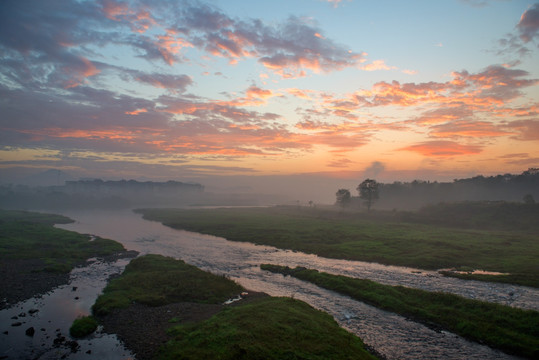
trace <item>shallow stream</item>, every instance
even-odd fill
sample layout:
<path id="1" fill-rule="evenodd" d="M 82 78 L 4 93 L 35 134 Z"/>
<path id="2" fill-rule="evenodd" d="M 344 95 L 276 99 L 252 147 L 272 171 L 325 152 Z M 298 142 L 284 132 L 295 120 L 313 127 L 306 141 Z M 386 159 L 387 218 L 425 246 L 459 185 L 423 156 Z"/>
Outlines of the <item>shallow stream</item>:
<path id="1" fill-rule="evenodd" d="M 388 359 L 513 359 L 513 357 L 479 344 L 468 341 L 448 332 L 438 332 L 394 314 L 383 311 L 349 298 L 296 279 L 260 270 L 259 264 L 266 263 L 314 268 L 331 273 L 370 279 L 381 283 L 414 287 L 432 291 L 451 292 L 462 296 L 529 309 L 539 310 L 539 290 L 512 285 L 462 280 L 444 277 L 434 272 L 362 262 L 330 259 L 323 258 L 313 255 L 277 249 L 269 246 L 260 246 L 247 243 L 232 242 L 222 238 L 168 228 L 159 223 L 143 220 L 140 215 L 128 211 L 120 212 L 103 212 L 81 211 L 64 213 L 77 222 L 57 227 L 84 233 L 88 233 L 120 241 L 129 250 L 136 250 L 142 254 L 151 253 L 176 257 L 207 271 L 218 274 L 225 274 L 245 287 L 254 291 L 262 291 L 274 296 L 290 296 L 305 301 L 315 307 L 331 314 L 341 325 L 361 337 L 365 343 Z M 106 354 L 108 359 L 126 359 L 125 350 L 116 342 L 119 352 Z M 93 348 L 99 348 L 100 339 L 92 339 Z"/>

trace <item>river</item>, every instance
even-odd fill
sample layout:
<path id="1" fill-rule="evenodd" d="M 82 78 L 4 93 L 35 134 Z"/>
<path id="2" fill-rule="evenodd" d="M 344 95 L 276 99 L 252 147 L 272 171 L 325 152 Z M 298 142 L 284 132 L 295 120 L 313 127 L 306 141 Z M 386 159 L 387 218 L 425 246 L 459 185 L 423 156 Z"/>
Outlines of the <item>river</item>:
<path id="1" fill-rule="evenodd" d="M 386 284 L 401 285 L 433 291 L 445 291 L 467 297 L 529 309 L 539 310 L 539 290 L 513 285 L 460 280 L 441 276 L 435 272 L 370 263 L 322 258 L 314 255 L 277 249 L 269 246 L 261 246 L 248 243 L 232 242 L 222 238 L 168 228 L 157 222 L 143 220 L 140 215 L 129 211 L 71 211 L 64 214 L 75 220 L 73 224 L 57 225 L 61 228 L 108 238 L 121 242 L 129 250 L 136 250 L 142 254 L 153 253 L 179 258 L 204 270 L 217 274 L 224 274 L 249 289 L 268 293 L 273 296 L 290 296 L 304 301 L 332 315 L 341 326 L 361 337 L 365 343 L 388 359 L 516 359 L 506 354 L 467 340 L 448 332 L 438 332 L 412 321 L 296 279 L 260 270 L 259 264 L 266 263 L 314 268 L 331 273 L 370 279 Z M 109 352 L 108 359 L 124 359 L 129 357 L 120 344 L 116 344 L 116 353 Z M 100 339 L 92 340 L 97 348 Z M 110 339 L 106 338 L 105 345 L 110 347 Z"/>

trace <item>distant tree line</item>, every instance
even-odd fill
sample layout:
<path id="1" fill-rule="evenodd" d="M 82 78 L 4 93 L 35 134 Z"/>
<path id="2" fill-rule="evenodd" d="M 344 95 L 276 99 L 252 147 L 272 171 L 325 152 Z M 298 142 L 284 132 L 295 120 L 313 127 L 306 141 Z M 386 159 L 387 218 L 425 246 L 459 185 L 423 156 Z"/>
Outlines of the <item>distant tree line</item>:
<path id="1" fill-rule="evenodd" d="M 348 189 L 338 189 L 336 196 L 336 204 L 345 207 L 358 207 L 365 206 L 368 210 L 376 203 L 376 208 L 387 209 L 417 209 L 425 205 L 443 202 L 474 201 L 504 201 L 534 203 L 539 197 L 539 168 L 531 168 L 518 175 L 506 174 L 486 177 L 481 175 L 470 178 L 456 179 L 452 182 L 444 182 L 415 180 L 411 182 L 401 182 L 397 181 L 389 184 L 379 183 L 371 179 L 364 180 L 357 188 L 358 196 L 353 196 Z"/>
<path id="2" fill-rule="evenodd" d="M 0 186 L 0 208 L 23 209 L 52 209 L 75 208 L 127 208 L 135 206 L 152 205 L 183 205 L 200 199 L 204 191 L 204 186 L 196 183 L 185 183 L 177 181 L 157 182 L 141 182 L 133 180 L 105 181 L 99 179 L 91 180 L 67 181 L 64 186 L 31 187 L 22 185 L 10 185 Z"/>

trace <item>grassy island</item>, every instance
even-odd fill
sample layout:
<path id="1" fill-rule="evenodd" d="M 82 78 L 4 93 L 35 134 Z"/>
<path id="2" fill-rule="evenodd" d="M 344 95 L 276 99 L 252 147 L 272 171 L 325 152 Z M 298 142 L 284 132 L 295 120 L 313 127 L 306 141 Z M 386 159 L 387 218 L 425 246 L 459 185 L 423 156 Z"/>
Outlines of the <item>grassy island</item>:
<path id="1" fill-rule="evenodd" d="M 368 280 L 330 274 L 300 267 L 292 268 L 276 265 L 264 264 L 260 267 L 265 270 L 295 277 L 299 279 L 313 283 L 319 286 L 351 297 L 379 308 L 399 314 L 438 329 L 445 329 L 469 339 L 482 343 L 509 353 L 532 358 L 539 356 L 539 312 L 519 309 L 507 306 L 468 299 L 452 294 L 437 292 L 431 292 L 399 286 L 384 285 Z"/>
<path id="2" fill-rule="evenodd" d="M 93 312 L 104 325 L 113 324 L 113 329 L 136 354 L 138 359 L 326 359 L 376 359 L 366 349 L 359 338 L 341 328 L 331 316 L 297 300 L 286 298 L 274 298 L 260 293 L 256 296 L 247 295 L 241 286 L 225 277 L 207 273 L 182 261 L 158 255 L 147 255 L 132 260 L 120 277 L 111 280 L 93 307 Z M 225 300 L 236 297 L 243 292 L 244 297 L 228 305 L 222 304 Z M 162 319 L 157 325 L 152 324 L 157 317 Z M 195 320 L 194 314 L 199 314 Z"/>
<path id="3" fill-rule="evenodd" d="M 173 258 L 150 254 L 134 259 L 128 264 L 120 277 L 111 280 L 97 300 L 92 309 L 95 314 L 101 316 L 106 315 L 116 308 L 125 308 L 134 302 L 150 306 L 156 306 L 185 301 L 201 303 L 221 303 L 243 291 L 242 287 L 236 283 L 222 276 L 218 276 L 201 270 L 184 262 Z"/>

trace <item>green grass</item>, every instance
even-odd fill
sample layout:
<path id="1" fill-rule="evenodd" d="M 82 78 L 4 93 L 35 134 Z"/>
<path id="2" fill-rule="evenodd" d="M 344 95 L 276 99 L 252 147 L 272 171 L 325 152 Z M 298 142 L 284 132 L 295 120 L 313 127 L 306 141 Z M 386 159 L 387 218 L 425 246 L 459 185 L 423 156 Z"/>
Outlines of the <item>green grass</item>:
<path id="1" fill-rule="evenodd" d="M 72 325 L 69 330 L 71 336 L 78 338 L 81 338 L 89 335 L 96 330 L 98 326 L 98 322 L 94 317 L 90 316 L 79 317 L 79 318 L 75 319 Z"/>
<path id="2" fill-rule="evenodd" d="M 302 280 L 308 281 L 324 288 L 335 291 L 385 310 L 397 313 L 428 325 L 448 330 L 469 339 L 483 343 L 506 352 L 530 358 L 537 358 L 539 354 L 539 312 L 473 300 L 451 294 L 436 292 L 431 292 L 399 286 L 383 285 L 369 280 L 353 278 L 338 275 L 334 275 L 304 268 L 292 268 L 275 265 L 265 264 L 260 267 L 265 270 L 290 275 Z"/>
<path id="3" fill-rule="evenodd" d="M 0 259 L 39 259 L 42 263 L 41 271 L 47 271 L 65 273 L 70 271 L 76 265 L 82 263 L 87 259 L 91 257 L 108 255 L 125 250 L 121 244 L 111 240 L 96 238 L 90 242 L 90 236 L 52 227 L 56 223 L 68 223 L 73 221 L 68 218 L 56 215 L 17 211 L 0 210 Z"/>
<path id="4" fill-rule="evenodd" d="M 220 303 L 244 291 L 240 285 L 224 277 L 205 272 L 180 260 L 176 260 L 172 258 L 159 255 L 146 255 L 133 260 L 128 264 L 120 277 L 110 281 L 93 306 L 93 313 L 100 316 L 108 314 L 113 308 L 125 308 L 134 302 L 152 306 L 157 306 L 184 301 L 204 303 Z"/>
<path id="5" fill-rule="evenodd" d="M 224 237 L 233 241 L 242 241 L 317 254 L 324 257 L 374 262 L 391 265 L 406 266 L 432 270 L 465 266 L 470 268 L 511 274 L 511 277 L 489 278 L 489 281 L 505 281 L 539 288 L 539 244 L 536 232 L 475 229 L 463 229 L 418 223 L 416 215 L 413 222 L 403 222 L 399 213 L 369 214 L 362 212 L 340 212 L 320 208 L 316 209 L 292 207 L 274 207 L 270 208 L 168 209 L 139 209 L 145 219 L 159 221 L 171 227 Z"/>
<path id="6" fill-rule="evenodd" d="M 315 309 L 303 302 L 289 298 L 273 298 L 267 297 L 246 305 L 227 308 L 211 318 L 198 324 L 178 325 L 168 331 L 175 337 L 164 346 L 158 356 L 159 359 L 219 359 L 223 360 L 250 359 L 337 359 L 376 359 L 367 352 L 359 338 L 339 327 L 333 318 L 327 314 Z"/>

